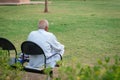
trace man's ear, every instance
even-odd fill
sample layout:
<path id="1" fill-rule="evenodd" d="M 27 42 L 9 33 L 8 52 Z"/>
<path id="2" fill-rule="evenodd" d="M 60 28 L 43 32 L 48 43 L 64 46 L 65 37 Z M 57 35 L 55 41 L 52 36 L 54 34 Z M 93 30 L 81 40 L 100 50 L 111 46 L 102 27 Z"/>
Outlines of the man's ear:
<path id="1" fill-rule="evenodd" d="M 46 31 L 48 31 L 48 27 L 46 25 L 45 30 Z"/>

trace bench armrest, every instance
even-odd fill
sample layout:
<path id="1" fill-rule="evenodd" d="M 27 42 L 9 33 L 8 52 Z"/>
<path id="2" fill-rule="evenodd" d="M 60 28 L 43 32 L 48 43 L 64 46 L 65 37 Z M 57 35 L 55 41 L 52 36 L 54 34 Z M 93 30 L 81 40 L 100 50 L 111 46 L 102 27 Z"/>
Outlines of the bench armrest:
<path id="1" fill-rule="evenodd" d="M 58 54 L 60 57 L 62 61 L 62 57 L 61 54 L 57 53 L 55 54 L 54 54 L 47 58 L 48 59 L 49 59 L 54 56 Z"/>

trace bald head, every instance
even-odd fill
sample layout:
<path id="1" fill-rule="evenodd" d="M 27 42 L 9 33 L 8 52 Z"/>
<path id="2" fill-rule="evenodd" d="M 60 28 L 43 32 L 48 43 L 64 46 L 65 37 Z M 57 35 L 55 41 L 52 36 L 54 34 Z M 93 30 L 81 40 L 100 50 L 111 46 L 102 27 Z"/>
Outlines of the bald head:
<path id="1" fill-rule="evenodd" d="M 40 20 L 38 26 L 39 29 L 45 29 L 47 27 L 48 29 L 49 24 L 47 20 Z"/>

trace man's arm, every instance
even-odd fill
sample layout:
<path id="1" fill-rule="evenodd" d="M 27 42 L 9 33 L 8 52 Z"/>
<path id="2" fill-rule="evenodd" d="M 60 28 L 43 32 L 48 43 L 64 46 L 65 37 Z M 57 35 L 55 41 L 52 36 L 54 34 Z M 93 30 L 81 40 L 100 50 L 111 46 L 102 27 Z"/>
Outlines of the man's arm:
<path id="1" fill-rule="evenodd" d="M 64 53 L 64 45 L 63 45 L 59 42 L 58 41 L 54 35 L 53 34 L 50 40 L 50 44 L 55 53 L 60 53 L 62 56 Z"/>

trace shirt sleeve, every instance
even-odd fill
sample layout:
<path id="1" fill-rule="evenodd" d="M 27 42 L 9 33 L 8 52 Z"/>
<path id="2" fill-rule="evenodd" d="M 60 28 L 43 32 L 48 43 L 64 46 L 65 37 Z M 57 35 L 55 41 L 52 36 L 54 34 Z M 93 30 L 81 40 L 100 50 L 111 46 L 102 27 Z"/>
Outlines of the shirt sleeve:
<path id="1" fill-rule="evenodd" d="M 63 45 L 59 42 L 58 41 L 55 35 L 52 34 L 52 36 L 50 40 L 50 42 L 51 48 L 52 48 L 54 53 L 60 53 L 62 56 L 64 53 L 64 45 Z"/>

